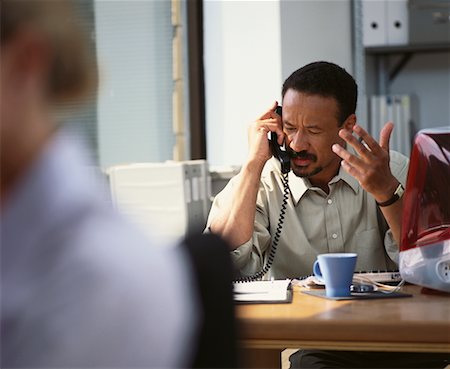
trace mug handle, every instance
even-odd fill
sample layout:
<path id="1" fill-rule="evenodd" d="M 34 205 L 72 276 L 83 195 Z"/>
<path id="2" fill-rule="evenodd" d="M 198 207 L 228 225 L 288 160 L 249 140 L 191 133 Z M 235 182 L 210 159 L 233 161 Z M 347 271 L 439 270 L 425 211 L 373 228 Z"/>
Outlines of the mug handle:
<path id="1" fill-rule="evenodd" d="M 313 265 L 313 273 L 316 278 L 323 282 L 323 277 L 320 268 L 319 260 L 316 260 Z"/>

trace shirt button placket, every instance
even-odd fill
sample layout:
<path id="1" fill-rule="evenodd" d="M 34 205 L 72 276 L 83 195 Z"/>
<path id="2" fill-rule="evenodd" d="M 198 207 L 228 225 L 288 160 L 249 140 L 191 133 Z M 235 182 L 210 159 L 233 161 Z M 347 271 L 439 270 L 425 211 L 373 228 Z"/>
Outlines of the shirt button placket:
<path id="1" fill-rule="evenodd" d="M 343 252 L 342 240 L 340 236 L 340 231 L 341 227 L 340 223 L 339 214 L 336 206 L 332 198 L 328 198 L 326 201 L 326 206 L 325 210 L 326 216 L 325 215 L 326 223 L 326 227 L 329 233 L 329 243 L 328 241 L 329 247 L 329 252 Z"/>

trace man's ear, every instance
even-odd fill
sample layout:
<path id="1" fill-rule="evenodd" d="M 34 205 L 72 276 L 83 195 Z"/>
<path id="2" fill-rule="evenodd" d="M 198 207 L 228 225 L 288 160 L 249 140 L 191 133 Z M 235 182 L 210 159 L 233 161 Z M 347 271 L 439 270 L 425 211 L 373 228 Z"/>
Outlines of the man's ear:
<path id="1" fill-rule="evenodd" d="M 350 114 L 344 122 L 342 126 L 342 128 L 347 130 L 350 132 L 354 131 L 353 130 L 353 127 L 356 123 L 357 119 L 355 114 Z"/>

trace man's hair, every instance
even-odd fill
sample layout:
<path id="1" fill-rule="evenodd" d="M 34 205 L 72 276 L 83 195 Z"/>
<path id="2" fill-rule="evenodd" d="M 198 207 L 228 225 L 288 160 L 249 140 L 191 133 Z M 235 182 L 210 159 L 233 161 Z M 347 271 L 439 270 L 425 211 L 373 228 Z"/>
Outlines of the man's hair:
<path id="1" fill-rule="evenodd" d="M 342 125 L 349 115 L 354 114 L 356 110 L 357 98 L 357 85 L 354 79 L 346 70 L 335 64 L 323 61 L 318 61 L 306 65 L 292 73 L 283 84 L 282 93 L 283 98 L 288 89 L 307 94 L 333 98 L 337 101 L 338 107 L 338 117 L 339 125 Z"/>
<path id="2" fill-rule="evenodd" d="M 57 103 L 63 103 L 68 100 L 81 99 L 94 92 L 97 87 L 98 80 L 96 63 L 95 48 L 91 40 L 88 36 L 81 22 L 82 17 L 76 13 L 80 10 L 76 0 L 53 1 L 49 0 L 1 0 L 0 7 L 0 39 L 2 47 L 23 29 L 28 29 L 34 32 L 39 32 L 46 40 L 51 50 L 52 64 L 47 88 L 52 102 Z"/>

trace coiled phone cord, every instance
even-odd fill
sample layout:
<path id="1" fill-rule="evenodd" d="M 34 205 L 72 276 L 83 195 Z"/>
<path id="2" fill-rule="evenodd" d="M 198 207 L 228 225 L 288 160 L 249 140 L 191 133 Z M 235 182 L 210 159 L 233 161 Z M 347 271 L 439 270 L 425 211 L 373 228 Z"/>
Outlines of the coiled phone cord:
<path id="1" fill-rule="evenodd" d="M 284 221 L 284 217 L 286 212 L 287 203 L 289 196 L 290 189 L 288 183 L 288 173 L 283 173 L 282 179 L 284 188 L 283 193 L 283 199 L 278 222 L 275 234 L 273 240 L 270 252 L 267 260 L 263 268 L 258 272 L 250 276 L 241 277 L 233 281 L 236 283 L 239 283 L 255 281 L 260 279 L 268 272 L 272 265 L 274 260 L 283 225 Z"/>

